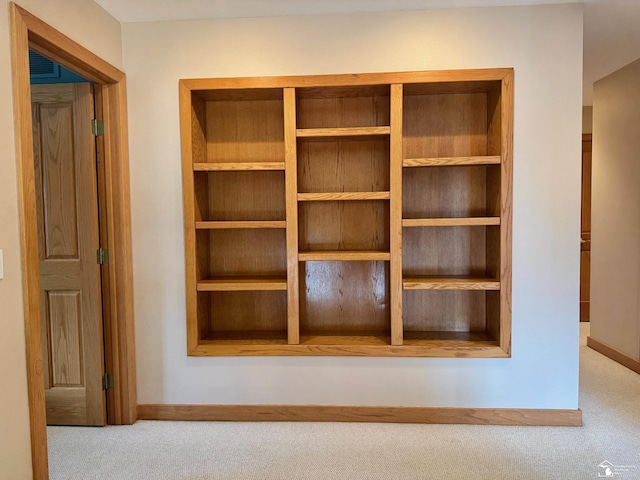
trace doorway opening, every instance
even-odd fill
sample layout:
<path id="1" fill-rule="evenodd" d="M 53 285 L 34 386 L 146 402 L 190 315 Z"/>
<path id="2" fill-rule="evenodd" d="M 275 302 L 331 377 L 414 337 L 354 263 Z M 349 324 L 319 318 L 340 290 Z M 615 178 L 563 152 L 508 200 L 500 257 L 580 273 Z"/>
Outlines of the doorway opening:
<path id="1" fill-rule="evenodd" d="M 134 359 L 129 184 L 125 77 L 122 72 L 17 5 L 10 3 L 11 25 L 13 85 L 16 140 L 16 151 L 19 185 L 21 247 L 25 320 L 27 367 L 33 473 L 33 479 L 48 479 L 45 392 L 45 366 L 43 352 L 43 341 L 38 222 L 33 126 L 29 62 L 29 49 L 84 77 L 95 85 L 96 113 L 104 122 L 104 135 L 98 143 L 97 154 L 103 161 L 103 194 L 105 211 L 100 220 L 105 228 L 110 260 L 108 266 L 102 273 L 102 281 L 108 285 L 109 292 L 104 311 L 106 362 L 113 374 L 113 390 L 109 390 L 109 424 L 130 424 L 136 421 L 135 365 Z M 73 294 L 55 301 L 72 303 Z"/>

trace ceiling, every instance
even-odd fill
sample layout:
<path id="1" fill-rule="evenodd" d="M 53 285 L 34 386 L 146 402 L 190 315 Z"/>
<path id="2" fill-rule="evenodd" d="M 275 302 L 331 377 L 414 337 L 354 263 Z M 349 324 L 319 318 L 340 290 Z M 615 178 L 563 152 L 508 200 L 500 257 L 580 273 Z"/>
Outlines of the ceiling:
<path id="1" fill-rule="evenodd" d="M 368 12 L 475 7 L 571 3 L 583 3 L 582 0 L 107 0 L 106 0 L 94 0 L 122 23 L 137 22 L 218 18 L 259 17 L 273 16 Z M 640 0 L 584 0 L 585 8 L 584 33 L 584 76 L 583 105 L 592 105 L 592 83 L 640 57 Z"/>

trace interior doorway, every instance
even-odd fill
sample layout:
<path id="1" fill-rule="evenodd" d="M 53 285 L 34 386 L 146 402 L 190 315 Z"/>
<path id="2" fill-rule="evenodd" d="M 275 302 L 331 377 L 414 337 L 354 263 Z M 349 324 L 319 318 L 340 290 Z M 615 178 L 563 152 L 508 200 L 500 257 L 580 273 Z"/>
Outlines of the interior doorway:
<path id="1" fill-rule="evenodd" d="M 65 69 L 30 50 L 31 92 L 38 239 L 42 340 L 47 425 L 82 425 L 103 426 L 107 423 L 106 394 L 109 384 L 104 358 L 101 267 L 106 257 L 102 252 L 109 252 L 100 246 L 100 231 L 107 227 L 99 222 L 98 179 L 100 173 L 96 145 L 98 132 L 95 126 L 93 85 L 79 76 L 79 83 L 69 83 L 60 75 Z M 45 67 L 50 67 L 49 83 L 34 84 L 35 78 L 43 81 Z"/>
<path id="2" fill-rule="evenodd" d="M 582 177 L 581 200 L 581 229 L 580 262 L 580 322 L 590 322 L 590 265 L 591 243 L 591 204 L 592 172 L 592 134 L 583 134 L 582 139 Z"/>
<path id="3" fill-rule="evenodd" d="M 45 371 L 44 367 L 39 245 L 33 126 L 29 64 L 28 59 L 30 49 L 95 83 L 96 113 L 104 122 L 104 135 L 98 143 L 98 155 L 102 160 L 104 201 L 110 264 L 102 273 L 102 281 L 107 283 L 109 291 L 108 300 L 104 305 L 104 340 L 107 347 L 106 363 L 113 373 L 113 389 L 109 391 L 109 422 L 116 424 L 130 424 L 136 421 L 136 406 L 132 289 L 129 184 L 125 77 L 122 72 L 20 7 L 10 3 L 12 62 L 17 165 L 19 184 L 21 244 L 26 343 L 28 394 L 29 401 L 33 479 L 42 480 L 48 479 L 45 392 Z"/>

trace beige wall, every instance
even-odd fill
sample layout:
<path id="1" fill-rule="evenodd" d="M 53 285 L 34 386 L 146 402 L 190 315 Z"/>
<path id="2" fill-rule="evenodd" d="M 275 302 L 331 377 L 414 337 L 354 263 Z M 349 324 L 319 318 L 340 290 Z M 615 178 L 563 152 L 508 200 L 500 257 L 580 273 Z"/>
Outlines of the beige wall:
<path id="1" fill-rule="evenodd" d="M 593 127 L 593 106 L 583 106 L 582 117 L 582 134 L 591 134 Z"/>
<path id="2" fill-rule="evenodd" d="M 572 4 L 534 7 L 480 8 L 388 13 L 123 24 L 124 63 L 128 75 L 137 364 L 139 402 L 173 404 L 276 403 L 541 408 L 578 408 L 578 339 L 581 96 L 582 68 L 582 6 Z M 371 72 L 494 67 L 515 67 L 514 213 L 513 238 L 513 359 L 364 358 L 346 357 L 291 357 L 195 358 L 186 356 L 183 225 L 178 106 L 178 78 Z"/>
<path id="3" fill-rule="evenodd" d="M 0 390 L 0 480 L 25 480 L 31 478 L 31 461 L 27 395 L 24 326 L 22 299 L 18 211 L 18 202 L 12 97 L 9 20 L 9 3 L 5 0 L 0 0 L 0 106 L 0 171 L 0 248 L 4 253 L 4 279 L 0 280 L 0 379 L 2 386 Z M 122 67 L 122 54 L 120 24 L 96 4 L 86 0 L 24 0 L 17 3 L 116 66 Z"/>
<path id="4" fill-rule="evenodd" d="M 591 282 L 591 336 L 630 357 L 639 361 L 640 355 L 640 219 L 638 212 L 640 201 L 640 137 L 637 130 L 640 123 L 640 59 L 595 83 L 594 88 L 593 127 L 594 136 L 593 149 L 592 225 Z"/>

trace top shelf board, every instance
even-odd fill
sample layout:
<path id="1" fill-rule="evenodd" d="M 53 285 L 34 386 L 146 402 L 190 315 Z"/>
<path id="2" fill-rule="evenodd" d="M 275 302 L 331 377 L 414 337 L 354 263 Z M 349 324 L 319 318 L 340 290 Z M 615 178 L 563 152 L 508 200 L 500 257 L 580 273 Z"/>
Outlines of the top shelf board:
<path id="1" fill-rule="evenodd" d="M 486 165 L 501 164 L 501 156 L 468 156 L 466 157 L 446 157 L 424 158 L 412 158 L 403 160 L 403 167 L 415 167 L 454 166 L 477 165 Z"/>
<path id="2" fill-rule="evenodd" d="M 339 98 L 370 97 L 378 97 L 376 96 L 386 97 L 390 97 L 390 85 L 386 84 L 380 85 L 368 85 L 346 86 L 315 87 L 297 88 L 296 93 L 298 99 L 302 99 Z"/>

